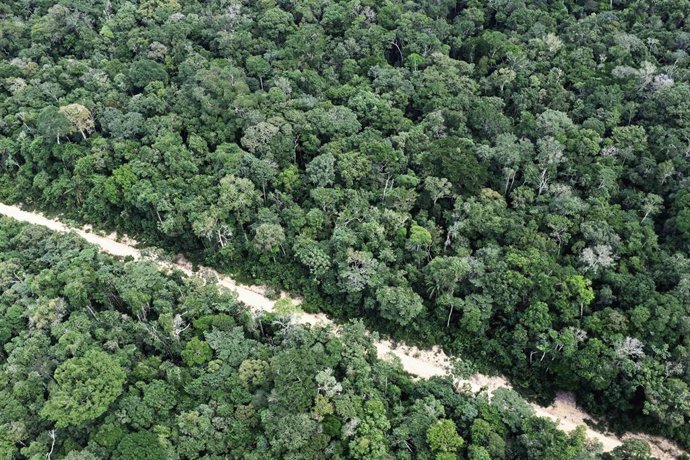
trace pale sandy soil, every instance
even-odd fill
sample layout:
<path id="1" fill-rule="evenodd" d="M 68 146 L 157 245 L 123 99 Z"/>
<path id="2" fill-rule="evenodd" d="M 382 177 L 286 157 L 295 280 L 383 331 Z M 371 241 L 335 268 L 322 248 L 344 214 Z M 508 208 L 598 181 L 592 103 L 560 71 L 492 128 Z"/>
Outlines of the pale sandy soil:
<path id="1" fill-rule="evenodd" d="M 56 220 L 50 219 L 38 213 L 24 211 L 15 206 L 10 206 L 0 203 L 0 215 L 4 215 L 20 221 L 43 226 L 58 232 L 73 232 L 112 255 L 122 257 L 130 256 L 135 259 L 145 258 L 140 250 L 136 248 L 137 242 L 129 238 L 122 238 L 118 241 L 115 234 L 104 236 L 94 234 L 89 226 L 78 228 L 69 227 Z M 393 346 L 390 341 L 383 340 L 376 343 L 377 354 L 382 358 L 397 358 L 408 373 L 420 378 L 429 378 L 448 374 L 450 360 L 440 349 L 424 350 L 404 345 Z M 195 273 L 190 263 L 180 257 L 175 263 L 153 260 L 163 268 L 180 270 L 190 276 L 203 275 L 217 277 L 218 284 L 236 293 L 240 301 L 255 311 L 272 311 L 276 302 L 265 296 L 265 288 L 260 286 L 247 286 L 236 283 L 233 279 L 208 268 L 202 268 Z M 563 431 L 573 431 L 577 426 L 586 425 L 584 420 L 593 420 L 585 412 L 576 406 L 573 395 L 568 393 L 559 393 L 551 406 L 545 407 L 535 404 L 531 404 L 536 415 L 554 420 Z M 603 433 L 587 427 L 587 436 L 592 440 L 600 442 L 604 451 L 609 451 L 621 444 L 622 440 L 633 437 L 643 438 L 651 444 L 654 455 L 661 459 L 671 459 L 682 454 L 682 450 L 666 439 L 641 434 L 629 433 L 619 437 L 611 433 Z M 468 383 L 471 392 L 486 391 L 490 395 L 496 389 L 502 387 L 511 388 L 511 384 L 501 377 L 475 374 L 464 380 L 456 380 L 456 384 L 459 388 Z M 333 325 L 332 321 L 323 314 L 313 314 L 299 312 L 292 315 L 292 321 L 300 324 L 323 325 Z M 293 304 L 300 304 L 300 299 L 292 298 Z M 287 293 L 282 293 L 282 297 L 286 297 Z"/>

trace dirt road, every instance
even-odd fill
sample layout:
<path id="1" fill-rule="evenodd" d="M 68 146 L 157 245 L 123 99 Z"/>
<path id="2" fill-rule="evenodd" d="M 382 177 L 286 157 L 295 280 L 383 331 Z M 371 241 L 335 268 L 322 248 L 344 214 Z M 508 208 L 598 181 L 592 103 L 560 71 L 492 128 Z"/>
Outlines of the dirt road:
<path id="1" fill-rule="evenodd" d="M 117 240 L 116 235 L 100 236 L 92 233 L 90 227 L 78 228 L 70 227 L 56 220 L 47 218 L 38 213 L 24 211 L 15 206 L 10 206 L 0 203 L 0 214 L 20 221 L 43 226 L 58 232 L 73 232 L 112 255 L 122 257 L 130 256 L 135 259 L 144 258 L 141 251 L 136 248 L 137 242 L 128 238 Z M 379 356 L 384 359 L 394 356 L 399 359 L 403 368 L 409 373 L 420 378 L 447 375 L 450 359 L 439 349 L 425 350 L 403 345 L 394 347 L 389 341 L 378 341 L 376 345 Z M 567 393 L 560 393 L 552 405 L 548 407 L 532 404 L 535 414 L 553 420 L 565 431 L 571 431 L 591 417 L 577 407 L 573 397 Z M 643 438 L 650 443 L 654 455 L 661 459 L 671 459 L 681 454 L 682 450 L 667 440 L 662 438 L 630 433 L 621 437 L 587 428 L 587 436 L 601 443 L 604 451 L 609 451 L 621 444 L 624 439 L 631 437 Z M 265 289 L 260 286 L 247 286 L 236 283 L 233 279 L 208 268 L 202 268 L 202 271 L 215 275 L 219 284 L 237 293 L 239 301 L 256 311 L 272 311 L 276 302 L 265 296 Z M 497 388 L 511 386 L 504 378 L 476 374 L 467 379 L 455 381 L 459 385 L 468 383 L 473 393 L 484 389 L 491 393 Z M 303 324 L 324 325 L 332 324 L 331 320 L 322 314 L 310 314 L 302 312 L 293 314 L 293 321 Z M 155 260 L 158 264 L 165 268 L 178 268 L 190 276 L 196 276 L 189 262 L 172 263 Z M 293 297 L 293 303 L 299 304 L 300 300 Z"/>

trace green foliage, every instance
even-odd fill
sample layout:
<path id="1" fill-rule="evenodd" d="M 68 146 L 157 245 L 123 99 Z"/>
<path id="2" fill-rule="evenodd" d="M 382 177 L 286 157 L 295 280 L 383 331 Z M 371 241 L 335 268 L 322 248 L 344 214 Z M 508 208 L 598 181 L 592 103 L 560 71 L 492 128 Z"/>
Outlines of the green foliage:
<path id="1" fill-rule="evenodd" d="M 44 136 L 46 140 L 55 141 L 59 144 L 60 142 L 60 138 L 69 134 L 71 129 L 70 123 L 66 116 L 60 112 L 55 106 L 48 106 L 42 110 L 38 116 L 37 123 L 37 130 Z"/>
<path id="2" fill-rule="evenodd" d="M 187 344 L 181 354 L 182 357 L 185 361 L 190 366 L 204 363 L 210 359 L 212 355 L 211 347 L 205 342 L 194 336 Z"/>
<path id="3" fill-rule="evenodd" d="M 337 336 L 333 331 L 290 324 L 271 316 L 252 318 L 234 303 L 234 297 L 220 292 L 216 285 L 153 270 L 147 262 L 119 262 L 101 254 L 74 235 L 52 234 L 43 228 L 20 225 L 0 217 L 0 281 L 5 288 L 0 293 L 0 309 L 9 304 L 39 305 L 49 313 L 58 310 L 47 306 L 62 305 L 60 314 L 38 320 L 22 319 L 21 327 L 10 326 L 0 365 L 0 452 L 6 458 L 65 458 L 69 459 L 272 458 L 322 458 L 327 449 L 343 458 L 381 459 L 408 458 L 410 450 L 422 457 L 457 458 L 466 454 L 461 433 L 470 433 L 467 453 L 471 456 L 486 451 L 500 456 L 506 444 L 517 445 L 525 435 L 532 438 L 528 445 L 542 445 L 541 435 L 524 429 L 534 419 L 526 402 L 511 390 L 498 391 L 494 401 L 455 391 L 450 379 L 413 380 L 396 364 L 376 360 L 373 344 L 361 322 L 343 323 Z M 147 315 L 131 316 L 123 294 L 132 299 L 137 291 L 150 296 Z M 572 448 L 566 435 L 552 430 L 548 447 L 588 456 L 587 447 Z M 71 303 L 59 296 L 76 283 L 88 286 L 79 302 Z M 133 284 L 133 279 L 144 276 L 147 283 Z"/>
<path id="4" fill-rule="evenodd" d="M 433 452 L 444 453 L 451 453 L 456 452 L 463 446 L 464 441 L 457 432 L 457 428 L 455 424 L 452 420 L 444 419 L 438 421 L 428 429 L 427 434 L 427 440 Z"/>
<path id="5" fill-rule="evenodd" d="M 624 441 L 622 445 L 616 447 L 611 453 L 607 455 L 607 458 L 611 460 L 650 460 L 655 458 L 651 456 L 651 450 L 649 445 L 641 439 L 632 438 Z"/>
<path id="6" fill-rule="evenodd" d="M 339 319 L 363 318 L 370 327 L 396 338 L 434 345 L 509 377 L 514 385 L 542 401 L 558 391 L 574 391 L 580 405 L 617 427 L 664 434 L 690 447 L 688 332 L 690 221 L 688 141 L 690 134 L 690 77 L 687 52 L 687 5 L 682 1 L 416 1 L 264 0 L 255 2 L 158 0 L 85 1 L 0 1 L 0 194 L 3 200 L 18 202 L 132 236 L 203 263 L 294 292 Z M 165 349 L 183 367 L 225 363 L 175 332 L 184 329 L 237 365 L 249 357 L 242 346 L 237 354 L 205 336 L 227 335 L 245 323 L 232 317 L 233 325 L 205 300 L 186 311 L 174 311 L 177 297 L 149 268 L 89 281 L 81 271 L 48 273 L 18 290 L 41 292 L 29 301 L 0 303 L 0 342 L 5 350 L 28 325 L 48 335 L 76 309 L 108 301 L 135 323 L 145 347 Z M 82 356 L 97 342 L 123 364 L 133 357 L 121 345 L 130 325 L 102 341 L 103 333 L 74 328 L 49 336 L 60 342 L 60 360 Z M 1 292 L 11 290 L 16 269 L 11 261 L 0 272 Z M 255 457 L 309 455 L 294 446 L 267 454 L 258 443 Z M 220 431 L 243 446 L 248 435 L 230 422 Z M 211 457 L 224 457 L 190 439 L 184 449 Z M 25 341 L 39 354 L 49 345 L 32 336 Z M 37 366 L 42 377 L 55 371 L 49 360 Z M 181 371 L 178 385 L 200 376 Z M 64 278 L 76 279 L 68 286 L 58 287 Z"/>
<path id="7" fill-rule="evenodd" d="M 91 349 L 82 357 L 71 358 L 56 368 L 53 378 L 54 385 L 50 390 L 50 396 L 41 412 L 42 416 L 55 421 L 58 428 L 63 428 L 69 426 L 81 426 L 105 413 L 122 391 L 126 376 L 125 372 L 113 357 L 99 350 Z"/>
<path id="8" fill-rule="evenodd" d="M 136 460 L 164 460 L 169 458 L 170 453 L 161 442 L 157 434 L 147 431 L 140 431 L 126 434 L 119 443 L 113 457 L 114 459 L 123 460 L 127 459 Z"/>
<path id="9" fill-rule="evenodd" d="M 149 83 L 157 81 L 167 82 L 168 75 L 163 65 L 149 59 L 142 59 L 133 62 L 129 70 L 128 75 L 132 83 L 133 87 L 140 89 L 145 88 Z"/>
<path id="10" fill-rule="evenodd" d="M 279 299 L 275 304 L 274 311 L 281 315 L 288 315 L 296 313 L 300 311 L 299 305 L 295 305 L 291 299 L 287 297 Z"/>
<path id="11" fill-rule="evenodd" d="M 425 307 L 420 296 L 410 289 L 405 287 L 383 287 L 377 291 L 376 298 L 379 305 L 379 310 L 382 317 L 390 320 L 395 321 L 404 326 L 410 324 L 416 317 L 422 313 Z"/>

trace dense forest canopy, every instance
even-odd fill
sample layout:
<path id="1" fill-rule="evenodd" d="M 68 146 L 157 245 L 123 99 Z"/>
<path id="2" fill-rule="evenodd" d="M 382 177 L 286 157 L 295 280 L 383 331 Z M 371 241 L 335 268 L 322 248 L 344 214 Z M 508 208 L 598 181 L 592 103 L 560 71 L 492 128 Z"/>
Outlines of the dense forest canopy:
<path id="1" fill-rule="evenodd" d="M 587 443 L 582 427 L 566 435 L 550 421 L 534 417 L 531 407 L 512 390 L 500 389 L 491 397 L 456 391 L 448 378 L 413 381 L 397 364 L 376 360 L 376 351 L 361 322 L 345 324 L 337 337 L 328 329 L 306 329 L 276 315 L 257 317 L 241 306 L 231 294 L 199 279 L 161 273 L 152 262 L 117 262 L 72 235 L 59 235 L 0 217 L 0 360 L 0 458 L 93 460 L 98 459 L 294 459 L 346 458 L 361 459 L 477 459 L 649 459 L 649 446 L 632 439 L 603 457 L 598 446 Z"/>
<path id="2" fill-rule="evenodd" d="M 507 374 L 522 392 L 546 399 L 557 390 L 572 390 L 594 416 L 608 416 L 619 425 L 656 431 L 690 446 L 690 74 L 690 0 L 419 1 L 379 0 L 149 0 L 53 1 L 4 0 L 0 10 L 0 197 L 123 231 L 185 253 L 221 269 L 234 270 L 306 295 L 309 304 L 342 318 L 361 318 L 396 337 L 436 344 Z M 71 368 L 98 361 L 85 353 L 58 374 L 69 383 Z M 112 381 L 122 380 L 114 366 Z"/>

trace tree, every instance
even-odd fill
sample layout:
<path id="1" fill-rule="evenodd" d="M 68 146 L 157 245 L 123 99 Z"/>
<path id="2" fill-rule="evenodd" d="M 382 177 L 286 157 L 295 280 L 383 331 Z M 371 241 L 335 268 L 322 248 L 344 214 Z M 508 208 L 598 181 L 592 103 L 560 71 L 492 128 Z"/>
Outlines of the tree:
<path id="1" fill-rule="evenodd" d="M 430 232 L 425 228 L 417 224 L 413 224 L 410 228 L 410 233 L 408 241 L 408 245 L 411 250 L 416 251 L 424 250 L 423 252 L 428 255 L 428 249 L 432 242 L 432 236 Z"/>
<path id="2" fill-rule="evenodd" d="M 427 276 L 427 284 L 432 295 L 439 296 L 443 294 L 453 295 L 457 284 L 470 270 L 470 265 L 468 259 L 454 256 L 437 256 L 430 261 L 425 268 Z"/>
<path id="3" fill-rule="evenodd" d="M 514 81 L 517 75 L 513 69 L 505 67 L 501 67 L 496 71 L 491 74 L 489 78 L 494 85 L 498 87 L 501 94 L 504 90 L 505 86 Z"/>
<path id="4" fill-rule="evenodd" d="M 431 176 L 427 176 L 424 181 L 424 186 L 427 191 L 430 195 L 434 205 L 440 199 L 451 195 L 452 189 L 452 184 L 445 178 L 439 178 Z"/>
<path id="5" fill-rule="evenodd" d="M 37 130 L 47 139 L 55 139 L 58 144 L 60 144 L 60 137 L 68 135 L 71 131 L 72 127 L 68 118 L 54 106 L 48 106 L 40 112 L 37 122 Z"/>
<path id="6" fill-rule="evenodd" d="M 239 378 L 247 385 L 261 386 L 265 383 L 270 366 L 266 361 L 253 359 L 243 360 L 240 365 L 239 370 Z"/>
<path id="7" fill-rule="evenodd" d="M 140 59 L 132 63 L 129 69 L 128 75 L 133 87 L 140 90 L 144 88 L 151 82 L 160 81 L 167 84 L 168 75 L 163 65 L 152 60 L 148 59 Z"/>
<path id="8" fill-rule="evenodd" d="M 552 137 L 541 138 L 537 142 L 537 149 L 538 153 L 537 158 L 541 171 L 539 176 L 538 193 L 540 196 L 547 188 L 552 176 L 556 174 L 556 169 L 559 164 L 565 161 L 563 145 Z"/>
<path id="9" fill-rule="evenodd" d="M 333 184 L 335 181 L 335 166 L 336 158 L 331 154 L 323 154 L 314 158 L 305 168 L 311 182 L 317 186 L 322 187 L 326 187 Z"/>
<path id="10" fill-rule="evenodd" d="M 94 129 L 95 123 L 90 111 L 84 106 L 80 104 L 74 103 L 60 107 L 59 112 L 65 116 L 72 125 L 72 129 L 80 132 L 84 140 L 86 140 L 86 133 L 91 133 Z"/>
<path id="11" fill-rule="evenodd" d="M 193 337 L 186 345 L 184 350 L 180 353 L 187 365 L 192 366 L 204 364 L 207 361 L 212 357 L 211 347 L 206 342 L 201 340 L 197 337 Z"/>
<path id="12" fill-rule="evenodd" d="M 170 452 L 157 435 L 150 431 L 140 431 L 126 434 L 118 444 L 117 449 L 113 458 L 119 460 L 131 459 L 132 460 L 163 460 L 169 458 Z"/>
<path id="13" fill-rule="evenodd" d="M 279 8 L 269 8 L 258 18 L 258 26 L 264 35 L 270 39 L 278 41 L 294 28 L 293 18 L 291 14 Z"/>
<path id="14" fill-rule="evenodd" d="M 473 421 L 470 432 L 471 432 L 472 445 L 477 446 L 482 446 L 489 455 L 489 458 L 498 459 L 503 459 L 506 455 L 506 443 L 500 433 L 500 427 L 497 431 L 488 421 L 478 418 Z"/>
<path id="15" fill-rule="evenodd" d="M 298 240 L 293 249 L 298 260 L 304 265 L 308 267 L 310 271 L 317 279 L 328 272 L 331 265 L 331 258 L 320 246 L 316 241 L 309 239 L 301 239 L 303 240 Z"/>
<path id="16" fill-rule="evenodd" d="M 595 296 L 593 289 L 591 287 L 591 281 L 580 275 L 574 275 L 566 278 L 565 286 L 569 294 L 574 297 L 575 302 L 579 305 L 579 315 L 581 319 L 583 317 L 585 308 L 594 300 Z"/>
<path id="17" fill-rule="evenodd" d="M 103 414 L 121 393 L 126 377 L 125 372 L 115 358 L 99 350 L 91 349 L 82 357 L 71 358 L 63 363 L 56 369 L 53 377 L 54 382 L 50 390 L 50 397 L 41 411 L 42 416 L 56 422 L 56 427 L 63 428 L 70 426 L 80 427 Z"/>
<path id="18" fill-rule="evenodd" d="M 491 460 L 492 458 L 487 449 L 483 447 L 472 444 L 468 448 L 468 456 L 469 460 Z"/>
<path id="19" fill-rule="evenodd" d="M 124 113 L 115 108 L 107 107 L 99 117 L 99 121 L 102 127 L 114 137 L 120 139 L 133 139 L 137 137 L 143 132 L 144 126 L 144 118 L 142 114 L 137 112 L 130 112 Z"/>
<path id="20" fill-rule="evenodd" d="M 633 439 L 626 439 L 622 445 L 615 447 L 608 457 L 611 460 L 650 460 L 654 458 L 651 454 L 651 450 L 649 444 L 641 439 L 631 438 Z"/>
<path id="21" fill-rule="evenodd" d="M 648 390 L 647 400 L 644 403 L 644 412 L 653 415 L 665 425 L 677 427 L 682 427 L 686 425 L 687 418 L 690 413 L 690 386 L 682 378 L 672 377 L 670 375 L 666 379 L 659 376 L 653 382 L 649 380 L 647 386 Z M 625 347 L 623 351 L 633 360 L 638 359 L 636 368 L 642 368 L 644 365 L 641 359 L 645 356 L 641 349 L 642 344 L 637 342 L 631 343 L 634 347 L 630 350 L 627 337 L 622 345 Z M 668 366 L 664 366 L 665 372 Z"/>
<path id="22" fill-rule="evenodd" d="M 270 153 L 270 148 L 272 140 L 279 132 L 279 128 L 267 122 L 259 122 L 258 124 L 248 127 L 240 141 L 243 147 L 244 147 L 250 152 L 262 157 Z"/>
<path id="23" fill-rule="evenodd" d="M 252 181 L 248 179 L 230 175 L 220 179 L 219 190 L 220 194 L 219 198 L 218 207 L 234 217 L 238 224 L 243 224 L 249 221 L 254 210 L 254 207 L 259 198 L 259 196 Z"/>
<path id="24" fill-rule="evenodd" d="M 381 400 L 375 399 L 364 402 L 364 411 L 362 420 L 356 426 L 356 434 L 353 440 L 349 444 L 350 453 L 354 459 L 381 460 L 388 457 L 388 445 L 386 441 L 386 433 L 390 427 L 390 423 L 386 416 L 385 407 Z"/>
<path id="25" fill-rule="evenodd" d="M 66 460 L 97 460 L 99 457 L 87 449 L 79 451 L 75 450 L 70 451 L 64 458 Z"/>
<path id="26" fill-rule="evenodd" d="M 437 297 L 444 295 L 452 297 L 456 288 L 457 284 L 470 271 L 470 266 L 467 260 L 459 257 L 440 256 L 433 258 L 425 268 L 427 276 L 427 285 L 431 294 Z M 449 312 L 446 327 L 449 326 L 455 303 L 451 302 L 451 308 Z"/>
<path id="27" fill-rule="evenodd" d="M 336 137 L 352 135 L 356 133 L 361 129 L 361 125 L 358 120 L 356 114 L 346 107 L 342 106 L 335 106 L 325 109 L 320 107 L 307 113 L 307 117 L 310 121 L 318 133 L 326 139 L 330 139 Z"/>
<path id="28" fill-rule="evenodd" d="M 279 224 L 263 223 L 256 228 L 256 232 L 254 240 L 254 244 L 259 250 L 264 252 L 275 253 L 280 250 L 285 239 L 285 235 L 283 229 Z"/>
<path id="29" fill-rule="evenodd" d="M 675 226 L 677 231 L 681 234 L 683 238 L 690 240 L 690 209 L 683 209 L 677 214 L 675 221 Z"/>
<path id="30" fill-rule="evenodd" d="M 455 424 L 452 420 L 444 419 L 438 421 L 430 427 L 427 433 L 427 440 L 432 450 L 433 451 L 439 453 L 452 453 L 456 452 L 464 445 L 464 441 L 457 432 L 457 428 Z"/>
<path id="31" fill-rule="evenodd" d="M 315 380 L 318 385 L 319 391 L 323 393 L 327 398 L 332 398 L 339 394 L 343 391 L 343 387 L 341 383 L 339 383 L 333 374 L 333 368 L 328 368 L 316 374 Z"/>
<path id="32" fill-rule="evenodd" d="M 585 248 L 582 252 L 580 258 L 581 262 L 585 265 L 586 269 L 596 273 L 600 269 L 610 267 L 615 263 L 616 256 L 612 252 L 612 248 L 607 245 L 603 245 L 599 244 L 592 247 Z"/>
<path id="33" fill-rule="evenodd" d="M 420 156 L 427 175 L 447 179 L 453 186 L 454 192 L 476 192 L 486 177 L 486 167 L 478 161 L 474 153 L 475 145 L 471 139 L 448 136 L 448 137 L 436 140 Z"/>
<path id="34" fill-rule="evenodd" d="M 270 63 L 260 56 L 250 56 L 245 60 L 245 65 L 249 74 L 254 75 L 259 79 L 261 90 L 264 90 L 264 78 L 270 75 L 271 69 Z"/>
<path id="35" fill-rule="evenodd" d="M 421 297 L 408 287 L 393 287 L 387 286 L 381 288 L 376 291 L 376 299 L 378 303 L 380 313 L 382 317 L 395 322 L 401 326 L 405 326 L 409 324 L 419 315 L 425 310 Z"/>
<path id="36" fill-rule="evenodd" d="M 642 203 L 642 210 L 644 214 L 640 223 L 641 225 L 646 220 L 649 215 L 654 214 L 659 212 L 663 203 L 663 199 L 661 196 L 654 194 L 647 194 L 644 199 Z"/>

